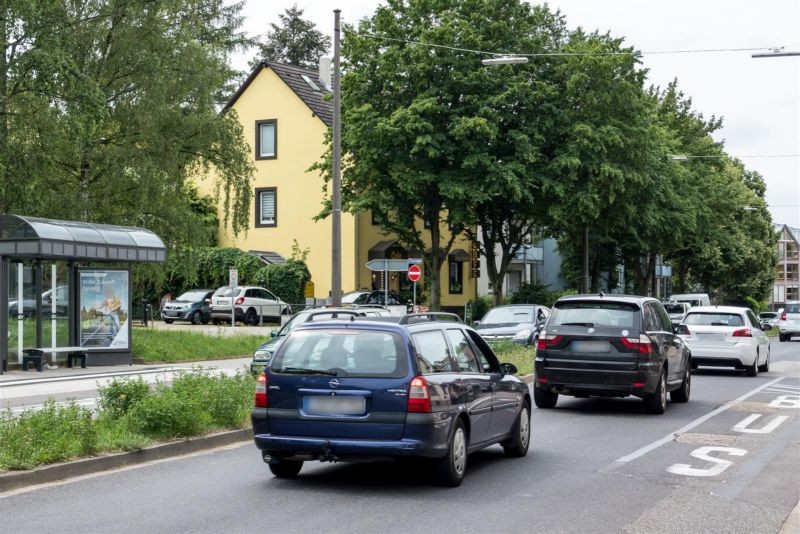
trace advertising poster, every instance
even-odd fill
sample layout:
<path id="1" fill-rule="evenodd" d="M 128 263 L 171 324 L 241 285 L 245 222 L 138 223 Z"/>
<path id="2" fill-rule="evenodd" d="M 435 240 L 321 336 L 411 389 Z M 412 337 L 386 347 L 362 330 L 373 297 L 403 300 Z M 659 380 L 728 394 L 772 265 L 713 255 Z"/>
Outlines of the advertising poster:
<path id="1" fill-rule="evenodd" d="M 80 346 L 90 348 L 129 349 L 128 331 L 129 304 L 129 272 L 121 270 L 81 270 L 80 275 Z"/>

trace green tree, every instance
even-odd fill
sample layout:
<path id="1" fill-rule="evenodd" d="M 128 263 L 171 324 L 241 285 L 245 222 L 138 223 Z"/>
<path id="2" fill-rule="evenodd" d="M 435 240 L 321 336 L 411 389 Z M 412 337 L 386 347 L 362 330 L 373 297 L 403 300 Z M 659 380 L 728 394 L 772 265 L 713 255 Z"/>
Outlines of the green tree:
<path id="1" fill-rule="evenodd" d="M 310 69 L 316 69 L 320 58 L 326 54 L 331 45 L 331 38 L 317 30 L 313 22 L 302 18 L 304 11 L 295 5 L 279 15 L 280 24 L 270 23 L 271 30 L 267 34 L 265 42 L 259 44 L 260 56 L 250 63 L 255 64 L 262 60 L 269 60 L 293 65 Z"/>

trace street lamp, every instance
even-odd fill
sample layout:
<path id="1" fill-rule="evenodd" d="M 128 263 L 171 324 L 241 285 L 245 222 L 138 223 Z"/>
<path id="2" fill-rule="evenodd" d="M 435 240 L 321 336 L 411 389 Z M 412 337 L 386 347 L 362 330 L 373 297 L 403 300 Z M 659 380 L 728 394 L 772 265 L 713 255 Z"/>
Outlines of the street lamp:
<path id="1" fill-rule="evenodd" d="M 523 279 L 523 283 L 527 283 L 528 277 L 527 256 L 528 250 L 529 250 L 531 246 L 528 242 L 523 245 L 524 253 L 524 264 Z"/>
<path id="2" fill-rule="evenodd" d="M 331 305 L 336 306 L 341 306 L 342 290 L 341 251 L 341 119 L 340 54 L 340 9 L 334 9 L 334 23 L 333 94 L 332 157 L 332 207 L 331 290 Z"/>
<path id="3" fill-rule="evenodd" d="M 528 63 L 528 58 L 523 56 L 514 56 L 508 55 L 506 56 L 499 56 L 487 59 L 482 59 L 482 64 L 486 66 L 502 65 L 511 64 L 524 64 Z"/>

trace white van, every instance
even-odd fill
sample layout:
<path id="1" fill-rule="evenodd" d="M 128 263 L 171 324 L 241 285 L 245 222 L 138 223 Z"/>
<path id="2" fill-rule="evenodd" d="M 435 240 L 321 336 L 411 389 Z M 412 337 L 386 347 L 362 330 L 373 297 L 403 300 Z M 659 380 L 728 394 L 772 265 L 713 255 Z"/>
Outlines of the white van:
<path id="1" fill-rule="evenodd" d="M 710 306 L 711 304 L 708 294 L 694 293 L 696 294 L 674 294 L 670 297 L 669 302 L 673 303 L 688 303 L 690 307 L 701 306 Z"/>

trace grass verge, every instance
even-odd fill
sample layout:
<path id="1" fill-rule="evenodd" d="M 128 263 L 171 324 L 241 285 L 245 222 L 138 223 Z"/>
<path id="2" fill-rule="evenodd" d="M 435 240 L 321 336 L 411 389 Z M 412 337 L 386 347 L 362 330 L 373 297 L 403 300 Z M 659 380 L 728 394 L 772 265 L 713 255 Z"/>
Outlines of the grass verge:
<path id="1" fill-rule="evenodd" d="M 218 336 L 211 336 L 195 332 L 179 331 L 164 331 L 145 329 L 133 329 L 133 357 L 142 359 L 147 363 L 171 363 L 233 358 L 251 356 L 257 347 L 267 340 L 264 336 L 250 335 Z"/>
<path id="2" fill-rule="evenodd" d="M 501 363 L 512 363 L 518 368 L 518 376 L 522 376 L 528 374 L 533 373 L 535 349 L 531 347 L 526 347 L 510 341 L 500 341 L 502 342 L 493 343 L 492 347 L 500 362 Z"/>
<path id="3" fill-rule="evenodd" d="M 0 415 L 0 471 L 32 469 L 36 466 L 108 452 L 138 450 L 156 441 L 197 436 L 220 430 L 243 428 L 248 422 L 255 380 L 249 373 L 243 372 L 233 376 L 217 375 L 197 368 L 175 376 L 172 383 L 158 382 L 151 388 L 141 377 L 116 379 L 99 390 L 99 409 L 96 413 L 75 404 L 57 405 L 52 399 L 47 401 L 44 408 L 14 416 L 8 411 Z"/>

